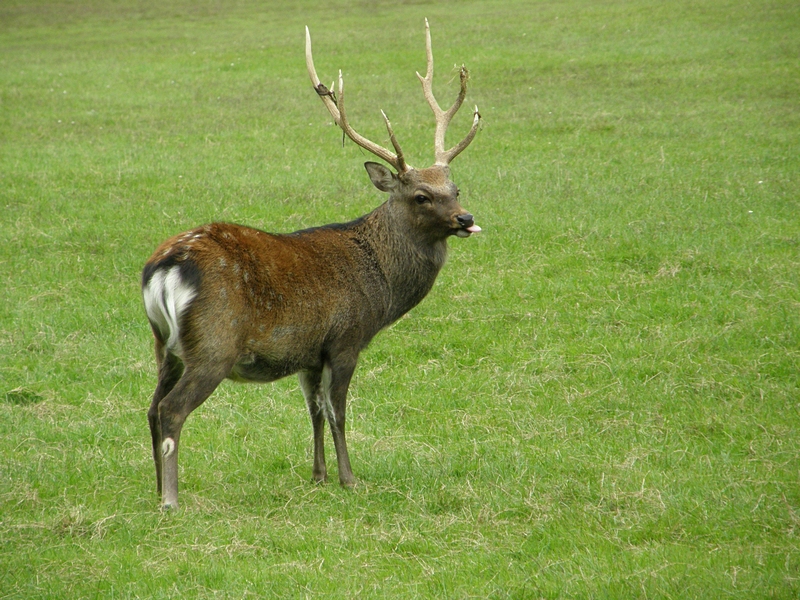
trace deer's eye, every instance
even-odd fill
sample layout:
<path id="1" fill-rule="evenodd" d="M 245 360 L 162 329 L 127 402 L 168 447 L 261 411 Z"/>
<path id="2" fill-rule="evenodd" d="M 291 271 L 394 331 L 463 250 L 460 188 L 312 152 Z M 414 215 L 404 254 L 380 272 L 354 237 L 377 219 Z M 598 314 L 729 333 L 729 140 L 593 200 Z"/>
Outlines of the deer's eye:
<path id="1" fill-rule="evenodd" d="M 431 201 L 429 199 L 426 195 L 419 194 L 415 196 L 415 199 L 416 203 L 421 205 Z"/>

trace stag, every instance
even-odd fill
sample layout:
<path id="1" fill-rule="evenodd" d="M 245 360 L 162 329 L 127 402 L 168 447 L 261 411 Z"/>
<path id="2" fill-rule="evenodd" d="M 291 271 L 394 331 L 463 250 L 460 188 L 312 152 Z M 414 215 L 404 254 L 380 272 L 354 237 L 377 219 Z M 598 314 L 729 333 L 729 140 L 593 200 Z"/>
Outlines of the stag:
<path id="1" fill-rule="evenodd" d="M 462 141 L 446 150 L 445 131 L 466 96 L 468 73 L 462 66 L 460 91 L 452 107 L 443 112 L 432 93 L 433 63 L 430 30 L 426 19 L 427 73 L 419 75 L 425 97 L 435 116 L 435 163 L 430 168 L 416 169 L 407 164 L 388 118 L 382 112 L 394 153 L 355 132 L 346 117 L 344 86 L 340 70 L 336 94 L 320 83 L 313 64 L 310 35 L 306 27 L 306 63 L 313 86 L 336 123 L 352 141 L 394 167 L 394 171 L 376 162 L 364 163 L 370 179 L 378 189 L 389 194 L 388 200 L 371 212 L 349 223 L 327 225 L 286 234 L 274 234 L 235 224 L 211 223 L 173 237 L 160 244 L 144 266 L 141 283 L 145 309 L 155 340 L 158 381 L 148 413 L 158 490 L 163 509 L 178 507 L 178 450 L 184 421 L 226 378 L 248 382 L 270 382 L 297 372 L 313 426 L 313 482 L 325 482 L 327 477 L 324 447 L 324 424 L 329 423 L 337 458 L 340 485 L 355 485 L 345 438 L 346 397 L 359 354 L 376 334 L 416 306 L 428 294 L 445 260 L 449 236 L 467 237 L 481 230 L 458 202 L 459 190 L 450 178 L 449 163 L 471 143 L 481 119 L 476 106 L 471 129 Z"/>

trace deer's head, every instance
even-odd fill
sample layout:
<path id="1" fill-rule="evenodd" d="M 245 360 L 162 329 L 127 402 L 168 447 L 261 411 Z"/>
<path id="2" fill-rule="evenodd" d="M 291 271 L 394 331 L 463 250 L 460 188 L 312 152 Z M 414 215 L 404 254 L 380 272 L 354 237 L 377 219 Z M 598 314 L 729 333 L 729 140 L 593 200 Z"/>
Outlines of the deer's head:
<path id="1" fill-rule="evenodd" d="M 474 222 L 473 216 L 463 209 L 458 201 L 458 188 L 450 179 L 449 163 L 470 144 L 477 132 L 481 117 L 476 105 L 471 129 L 462 141 L 448 150 L 445 149 L 445 134 L 451 120 L 464 101 L 467 89 L 468 71 L 463 65 L 460 71 L 460 91 L 453 105 L 445 112 L 441 109 L 432 92 L 433 59 L 429 23 L 425 20 L 426 35 L 427 71 L 425 77 L 416 73 L 422 84 L 424 95 L 435 116 L 436 126 L 434 137 L 435 164 L 425 169 L 415 169 L 407 163 L 387 115 L 381 111 L 394 151 L 389 150 L 363 137 L 349 125 L 345 111 L 343 77 L 339 71 L 338 93 L 321 84 L 314 68 L 309 31 L 306 27 L 306 62 L 312 84 L 336 123 L 352 141 L 394 167 L 396 173 L 379 163 L 369 162 L 365 164 L 371 180 L 378 189 L 390 193 L 390 203 L 394 204 L 393 210 L 401 211 L 419 234 L 432 241 L 442 240 L 451 235 L 466 237 L 481 230 Z"/>

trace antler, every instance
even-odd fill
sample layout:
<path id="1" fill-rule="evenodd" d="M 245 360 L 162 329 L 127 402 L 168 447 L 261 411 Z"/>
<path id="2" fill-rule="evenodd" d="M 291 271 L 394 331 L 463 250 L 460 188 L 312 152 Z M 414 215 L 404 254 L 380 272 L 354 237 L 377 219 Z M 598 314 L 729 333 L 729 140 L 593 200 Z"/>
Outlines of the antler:
<path id="1" fill-rule="evenodd" d="M 400 173 L 408 171 L 412 168 L 406 163 L 401 149 L 398 143 L 389 120 L 385 113 L 381 111 L 388 133 L 396 154 L 364 137 L 354 130 L 347 120 L 344 103 L 343 77 L 340 69 L 338 83 L 338 97 L 320 81 L 315 70 L 312 56 L 310 32 L 306 26 L 306 61 L 308 72 L 315 90 L 320 97 L 336 123 L 353 142 L 382 159 L 391 165 Z"/>
<path id="2" fill-rule="evenodd" d="M 460 91 L 455 102 L 446 112 L 441 109 L 432 92 L 433 66 L 433 60 L 430 30 L 428 20 L 425 19 L 426 35 L 427 72 L 425 78 L 417 72 L 418 77 L 422 83 L 424 95 L 436 118 L 435 141 L 435 157 L 437 165 L 447 165 L 470 144 L 476 134 L 480 120 L 480 115 L 475 105 L 473 124 L 467 136 L 458 144 L 445 152 L 445 134 L 451 120 L 462 104 L 467 91 L 468 71 L 462 64 L 460 71 Z"/>

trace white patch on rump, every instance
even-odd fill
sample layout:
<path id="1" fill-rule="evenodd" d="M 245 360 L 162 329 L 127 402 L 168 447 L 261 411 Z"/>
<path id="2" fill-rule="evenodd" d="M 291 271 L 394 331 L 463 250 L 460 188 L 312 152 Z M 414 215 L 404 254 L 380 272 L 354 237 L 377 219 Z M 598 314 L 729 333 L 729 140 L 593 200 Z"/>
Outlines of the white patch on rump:
<path id="1" fill-rule="evenodd" d="M 150 321 L 165 339 L 165 346 L 171 352 L 180 356 L 180 336 L 179 325 L 181 315 L 196 295 L 197 290 L 186 284 L 181 278 L 180 267 L 176 265 L 168 269 L 157 270 L 142 290 L 146 313 Z"/>

